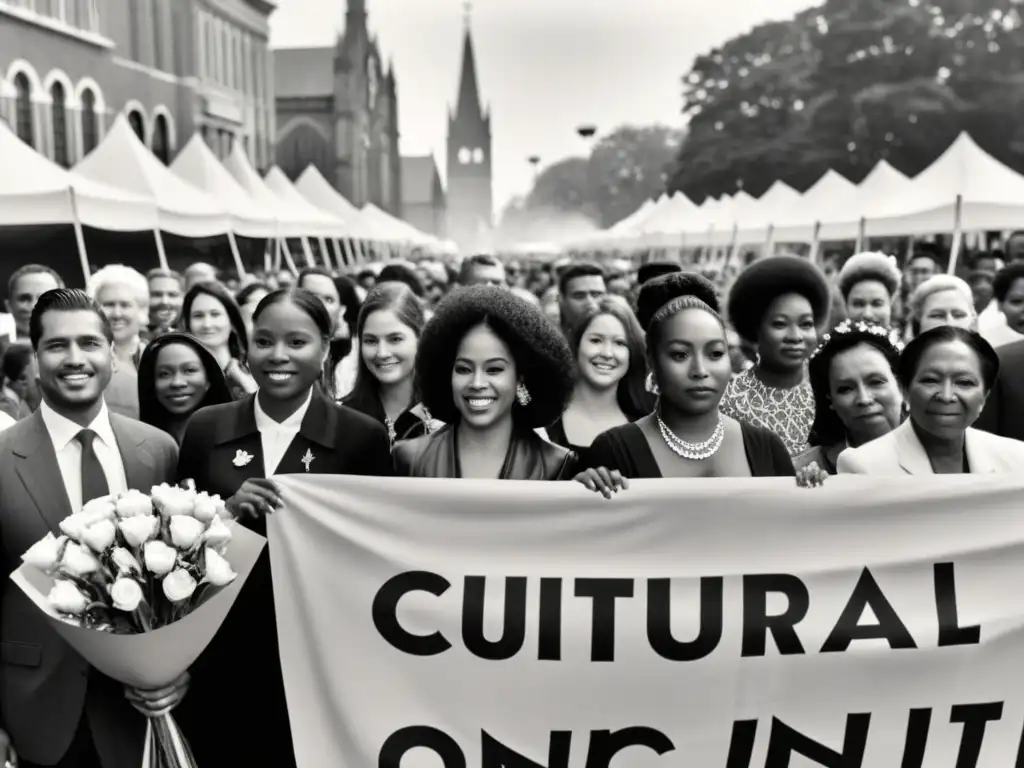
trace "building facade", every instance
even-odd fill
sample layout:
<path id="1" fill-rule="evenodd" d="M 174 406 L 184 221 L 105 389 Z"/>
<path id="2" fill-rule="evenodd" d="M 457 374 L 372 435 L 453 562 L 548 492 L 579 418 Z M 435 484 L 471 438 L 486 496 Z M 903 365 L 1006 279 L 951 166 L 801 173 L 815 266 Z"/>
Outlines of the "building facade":
<path id="1" fill-rule="evenodd" d="M 447 216 L 446 196 L 437 165 L 432 154 L 426 156 L 410 156 L 401 158 L 402 178 L 402 207 L 404 220 L 421 231 L 446 240 Z"/>
<path id="2" fill-rule="evenodd" d="M 402 185 L 399 141 L 397 88 L 393 67 L 384 64 L 376 41 L 369 32 L 365 0 L 348 0 L 344 31 L 334 47 L 279 49 L 274 50 L 277 128 L 276 163 L 293 180 L 311 163 L 355 206 L 371 203 L 396 216 L 402 216 Z"/>
<path id="3" fill-rule="evenodd" d="M 455 115 L 449 114 L 447 149 L 447 236 L 456 242 L 463 252 L 490 249 L 493 237 L 492 160 L 491 118 L 489 109 L 484 109 L 480 96 L 471 29 L 467 23 L 464 35 L 462 62 Z"/>
<path id="4" fill-rule="evenodd" d="M 117 113 L 125 113 L 138 136 L 167 164 L 196 130 L 201 130 L 222 156 L 235 139 L 243 142 L 257 168 L 272 166 L 274 137 L 272 66 L 268 44 L 269 16 L 276 8 L 276 0 L 0 0 L 0 114 L 28 144 L 64 167 L 73 166 L 99 143 Z"/>

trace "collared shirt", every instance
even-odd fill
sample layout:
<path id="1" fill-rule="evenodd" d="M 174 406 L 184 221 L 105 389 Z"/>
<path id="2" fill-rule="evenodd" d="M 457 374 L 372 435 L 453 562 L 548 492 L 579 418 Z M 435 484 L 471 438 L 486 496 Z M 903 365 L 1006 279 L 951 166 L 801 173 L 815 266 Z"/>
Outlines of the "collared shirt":
<path id="1" fill-rule="evenodd" d="M 256 425 L 261 437 L 265 476 L 270 477 L 275 473 L 279 464 L 294 438 L 299 432 L 312 398 L 312 388 L 307 399 L 298 410 L 282 422 L 278 422 L 266 414 L 260 406 L 258 394 L 254 399 L 254 412 Z"/>
<path id="2" fill-rule="evenodd" d="M 40 406 L 39 410 L 56 454 L 58 465 L 73 513 L 79 512 L 83 506 L 81 465 L 82 447 L 76 438 L 83 427 L 57 413 L 44 401 Z M 95 453 L 105 473 L 110 493 L 115 494 L 127 491 L 127 481 L 123 462 L 110 421 L 109 414 L 105 402 L 98 415 L 87 427 L 98 435 L 93 444 Z"/>

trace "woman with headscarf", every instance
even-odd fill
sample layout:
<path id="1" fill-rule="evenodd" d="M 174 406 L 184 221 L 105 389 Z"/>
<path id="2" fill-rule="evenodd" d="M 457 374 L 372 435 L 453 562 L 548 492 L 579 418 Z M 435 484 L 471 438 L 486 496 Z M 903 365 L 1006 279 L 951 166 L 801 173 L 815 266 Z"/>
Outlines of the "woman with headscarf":
<path id="1" fill-rule="evenodd" d="M 732 379 L 723 396 L 721 407 L 723 413 L 739 421 L 770 430 L 782 440 L 792 457 L 808 449 L 808 437 L 814 417 L 814 397 L 806 375 L 806 361 L 817 345 L 817 329 L 827 321 L 830 307 L 829 285 L 821 271 L 810 261 L 797 257 L 773 257 L 756 262 L 738 275 L 729 294 L 728 307 L 729 318 L 741 338 L 757 347 L 757 360 L 755 365 Z"/>
<path id="2" fill-rule="evenodd" d="M 140 421 L 168 432 L 180 445 L 189 418 L 201 408 L 231 402 L 231 393 L 226 380 L 215 358 L 196 338 L 184 332 L 171 332 L 158 337 L 147 345 L 140 360 L 138 375 L 138 393 L 140 408 Z"/>

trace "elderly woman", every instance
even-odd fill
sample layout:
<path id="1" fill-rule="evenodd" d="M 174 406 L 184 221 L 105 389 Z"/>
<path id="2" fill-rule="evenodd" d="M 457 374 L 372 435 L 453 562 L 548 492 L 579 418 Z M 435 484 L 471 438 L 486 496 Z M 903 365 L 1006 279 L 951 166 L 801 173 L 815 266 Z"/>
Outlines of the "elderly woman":
<path id="1" fill-rule="evenodd" d="M 534 430 L 550 425 L 562 414 L 573 390 L 573 365 L 570 349 L 558 329 L 545 318 L 539 309 L 502 288 L 481 285 L 459 289 L 443 300 L 421 336 L 415 362 L 416 385 L 426 409 L 447 425 L 432 434 L 396 443 L 394 453 L 396 472 L 399 476 L 536 480 L 571 480 L 577 470 L 576 454 L 541 438 Z"/>
<path id="2" fill-rule="evenodd" d="M 962 279 L 951 275 L 941 274 L 927 279 L 910 294 L 909 303 L 912 335 L 916 336 L 920 333 L 942 325 L 950 325 L 976 331 L 977 315 L 975 310 L 973 293 L 969 285 Z"/>
<path id="3" fill-rule="evenodd" d="M 147 325 L 150 305 L 149 282 L 141 273 L 129 267 L 121 265 L 110 265 L 102 268 L 92 275 L 87 286 L 87 292 L 99 304 L 111 325 L 114 338 L 114 353 L 118 362 L 137 370 L 144 345 L 140 334 Z"/>
<path id="4" fill-rule="evenodd" d="M 886 435 L 856 448 L 850 448 L 840 454 L 837 463 L 839 473 L 878 475 L 977 474 L 1019 472 L 1024 463 L 1024 443 L 971 428 L 998 377 L 999 359 L 991 345 L 976 333 L 959 327 L 942 325 L 922 333 L 909 343 L 900 358 L 897 374 L 909 408 L 909 420 Z"/>
<path id="5" fill-rule="evenodd" d="M 819 269 L 808 260 L 797 257 L 774 257 L 758 261 L 739 274 L 731 289 L 728 302 L 729 318 L 742 339 L 756 346 L 758 359 L 754 366 L 734 377 L 726 389 L 721 404 L 721 413 L 739 421 L 771 431 L 781 439 L 792 457 L 808 449 L 808 438 L 815 411 L 813 394 L 806 376 L 806 361 L 817 344 L 817 329 L 829 319 L 830 293 L 826 279 Z"/>
<path id="6" fill-rule="evenodd" d="M 847 318 L 854 321 L 860 321 L 888 327 L 892 322 L 893 302 L 899 291 L 901 275 L 895 258 L 879 252 L 863 252 L 850 257 L 839 271 L 837 283 L 845 304 Z"/>
<path id="7" fill-rule="evenodd" d="M 823 337 L 822 342 L 811 358 L 808 368 L 816 408 L 809 441 L 812 447 L 794 459 L 794 465 L 798 470 L 813 463 L 831 475 L 837 472 L 837 458 L 847 448 L 862 445 L 886 434 L 899 425 L 903 416 L 904 400 L 896 376 L 901 348 L 892 331 L 881 326 L 845 320 Z"/>

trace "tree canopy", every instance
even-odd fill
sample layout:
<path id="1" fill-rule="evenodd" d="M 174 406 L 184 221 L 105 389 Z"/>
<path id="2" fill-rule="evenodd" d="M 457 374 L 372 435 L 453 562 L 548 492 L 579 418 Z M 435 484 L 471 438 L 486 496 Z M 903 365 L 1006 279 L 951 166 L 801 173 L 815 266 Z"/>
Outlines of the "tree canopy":
<path id="1" fill-rule="evenodd" d="M 1011 167 L 1024 171 L 1024 31 L 1022 0 L 829 0 L 787 21 L 764 24 L 697 59 L 683 80 L 684 112 L 690 119 L 688 139 L 678 152 L 668 184 L 669 191 L 681 190 L 697 202 L 742 188 L 756 197 L 779 178 L 802 191 L 831 168 L 857 182 L 882 158 L 907 174 L 917 174 L 943 152 L 961 131 L 968 131 L 983 148 Z"/>

